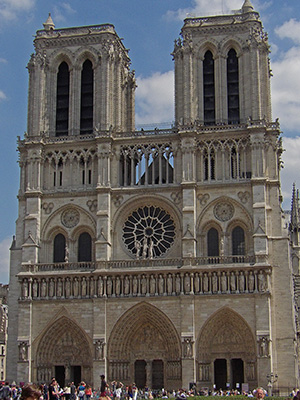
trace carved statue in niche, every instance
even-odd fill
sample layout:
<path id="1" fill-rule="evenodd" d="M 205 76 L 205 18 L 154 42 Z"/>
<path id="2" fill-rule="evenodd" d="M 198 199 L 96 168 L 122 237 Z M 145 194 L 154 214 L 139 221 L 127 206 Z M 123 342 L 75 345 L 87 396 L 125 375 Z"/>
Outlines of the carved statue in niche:
<path id="1" fill-rule="evenodd" d="M 149 248 L 149 259 L 153 259 L 153 256 L 154 252 L 153 254 L 154 249 L 154 245 L 152 239 L 150 239 Z"/>
<path id="2" fill-rule="evenodd" d="M 247 377 L 249 381 L 251 381 L 255 379 L 255 364 L 253 362 L 249 362 L 248 364 L 247 362 Z"/>
<path id="3" fill-rule="evenodd" d="M 151 274 L 150 281 L 150 294 L 153 294 L 151 295 L 155 294 L 156 290 L 156 282 L 155 278 L 153 274 Z"/>
<path id="4" fill-rule="evenodd" d="M 207 273 L 205 271 L 203 278 L 203 290 L 206 294 L 209 290 L 209 282 Z"/>
<path id="5" fill-rule="evenodd" d="M 128 276 L 126 274 L 124 281 L 124 293 L 125 295 L 129 295 L 130 283 Z"/>
<path id="6" fill-rule="evenodd" d="M 94 283 L 94 279 L 92 276 L 90 279 L 90 296 L 93 297 L 94 297 L 95 291 L 94 292 L 95 287 Z"/>
<path id="7" fill-rule="evenodd" d="M 269 355 L 269 339 L 266 337 L 261 337 L 259 340 L 259 353 L 260 357 L 268 357 Z"/>
<path id="8" fill-rule="evenodd" d="M 188 294 L 190 293 L 191 289 L 190 277 L 189 274 L 185 274 L 184 281 L 184 285 L 185 293 Z"/>
<path id="9" fill-rule="evenodd" d="M 148 247 L 147 240 L 146 236 L 144 239 L 143 246 L 142 258 L 145 259 L 146 259 Z"/>
<path id="10" fill-rule="evenodd" d="M 38 283 L 36 279 L 35 278 L 32 285 L 32 289 L 33 297 L 36 298 L 38 297 Z"/>
<path id="11" fill-rule="evenodd" d="M 200 291 L 200 278 L 198 273 L 196 273 L 194 279 L 194 287 L 195 293 L 199 293 Z"/>
<path id="12" fill-rule="evenodd" d="M 144 295 L 147 293 L 147 280 L 145 275 L 142 275 L 141 282 L 141 294 Z"/>
<path id="13" fill-rule="evenodd" d="M 74 297 L 78 297 L 79 293 L 79 283 L 77 277 L 75 277 L 73 283 L 73 291 Z"/>
<path id="14" fill-rule="evenodd" d="M 57 287 L 57 297 L 62 297 L 62 282 L 61 278 L 58 278 Z"/>
<path id="15" fill-rule="evenodd" d="M 135 295 L 137 294 L 138 288 L 138 283 L 137 276 L 134 276 L 132 282 L 132 294 Z"/>
<path id="16" fill-rule="evenodd" d="M 22 361 L 27 361 L 28 359 L 28 344 L 26 342 L 23 342 L 19 343 L 19 360 Z"/>
<path id="17" fill-rule="evenodd" d="M 71 295 L 71 287 L 70 280 L 68 277 L 65 282 L 65 294 L 66 298 L 69 298 Z"/>
<path id="18" fill-rule="evenodd" d="M 112 295 L 112 277 L 108 277 L 107 280 L 107 295 L 110 296 Z"/>
<path id="19" fill-rule="evenodd" d="M 248 279 L 248 283 L 249 291 L 252 292 L 254 291 L 255 279 L 254 275 L 252 271 L 250 271 Z"/>
<path id="20" fill-rule="evenodd" d="M 235 292 L 236 290 L 236 278 L 234 273 L 232 270 L 230 277 L 230 288 L 231 292 Z"/>
<path id="21" fill-rule="evenodd" d="M 164 279 L 162 275 L 163 274 L 159 274 L 158 284 L 159 294 L 163 294 L 164 292 Z"/>
<path id="22" fill-rule="evenodd" d="M 81 287 L 82 292 L 82 297 L 85 297 L 87 294 L 87 285 L 86 278 L 84 277 L 82 278 Z"/>
<path id="23" fill-rule="evenodd" d="M 49 287 L 49 296 L 52 297 L 55 295 L 55 284 L 53 278 L 50 278 Z"/>
<path id="24" fill-rule="evenodd" d="M 47 283 L 45 279 L 43 277 L 41 284 L 41 297 L 43 297 L 43 298 L 47 296 Z"/>
<path id="25" fill-rule="evenodd" d="M 227 277 L 225 272 L 223 271 L 220 279 L 221 283 L 221 292 L 223 293 L 227 291 Z"/>
<path id="26" fill-rule="evenodd" d="M 240 271 L 239 278 L 239 290 L 242 294 L 244 292 L 245 288 L 245 279 L 243 271 Z"/>
<path id="27" fill-rule="evenodd" d="M 212 279 L 212 292 L 215 293 L 218 291 L 218 278 L 216 272 L 213 272 Z"/>
<path id="28" fill-rule="evenodd" d="M 173 282 L 172 275 L 170 274 L 168 274 L 167 281 L 167 291 L 168 295 L 171 295 L 172 293 L 173 286 Z"/>
<path id="29" fill-rule="evenodd" d="M 135 244 L 134 244 L 136 251 L 136 258 L 137 260 L 140 259 L 141 245 L 140 241 L 136 240 L 135 239 Z"/>
<path id="30" fill-rule="evenodd" d="M 105 342 L 104 344 L 104 339 L 98 339 L 100 340 L 96 340 L 94 344 L 95 350 L 95 359 L 98 360 L 103 360 L 104 356 L 104 348 Z"/>
<path id="31" fill-rule="evenodd" d="M 23 298 L 27 298 L 28 296 L 28 283 L 27 279 L 24 279 L 23 283 L 22 284 L 22 292 Z"/>
<path id="32" fill-rule="evenodd" d="M 209 381 L 209 365 L 207 364 L 200 364 L 199 367 L 199 380 L 202 381 Z"/>
<path id="33" fill-rule="evenodd" d="M 266 282 L 265 277 L 262 271 L 263 270 L 260 270 L 258 276 L 258 288 L 259 292 L 264 292 L 266 289 Z"/>
<path id="34" fill-rule="evenodd" d="M 98 296 L 101 297 L 103 296 L 103 281 L 102 277 L 99 277 L 98 280 Z"/>
<path id="35" fill-rule="evenodd" d="M 119 276 L 117 276 L 116 281 L 116 288 L 115 292 L 116 290 L 116 295 L 118 295 L 118 297 L 121 293 L 121 284 Z"/>
<path id="36" fill-rule="evenodd" d="M 181 290 L 181 278 L 179 274 L 178 275 L 177 273 L 175 282 L 176 290 L 176 294 L 180 294 Z"/>
<path id="37" fill-rule="evenodd" d="M 183 342 L 184 348 L 184 357 L 189 358 L 193 356 L 193 355 L 192 338 L 184 338 L 184 344 Z"/>

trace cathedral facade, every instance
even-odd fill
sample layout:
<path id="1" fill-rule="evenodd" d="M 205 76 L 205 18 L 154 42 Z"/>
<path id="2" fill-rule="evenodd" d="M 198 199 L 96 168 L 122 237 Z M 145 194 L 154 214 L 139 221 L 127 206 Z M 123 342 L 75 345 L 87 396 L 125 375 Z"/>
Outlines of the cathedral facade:
<path id="1" fill-rule="evenodd" d="M 29 62 L 28 125 L 26 135 L 18 140 L 20 172 L 19 209 L 15 235 L 11 248 L 7 380 L 47 382 L 55 375 L 60 383 L 84 380 L 97 388 L 102 373 L 110 380 L 156 389 L 175 389 L 196 384 L 198 388 L 250 388 L 271 385 L 271 373 L 278 381 L 272 385 L 283 393 L 298 385 L 297 335 L 288 231 L 283 221 L 279 176 L 282 150 L 278 121 L 272 122 L 271 111 L 269 45 L 258 14 L 249 0 L 245 0 L 240 11 L 230 15 L 186 19 L 172 54 L 175 66 L 175 123 L 170 129 L 136 130 L 134 112 L 135 78 L 127 51 L 112 24 L 56 29 L 50 16 L 34 39 L 35 51 Z"/>

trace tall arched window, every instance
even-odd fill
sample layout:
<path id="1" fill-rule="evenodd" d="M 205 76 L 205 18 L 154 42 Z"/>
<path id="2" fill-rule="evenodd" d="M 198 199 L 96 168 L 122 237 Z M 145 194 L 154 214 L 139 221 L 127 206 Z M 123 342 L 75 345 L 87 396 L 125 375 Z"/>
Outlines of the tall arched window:
<path id="1" fill-rule="evenodd" d="M 219 235 L 217 229 L 213 228 L 212 228 L 208 231 L 207 236 L 207 255 L 210 257 L 215 257 L 219 256 Z"/>
<path id="2" fill-rule="evenodd" d="M 92 261 L 92 241 L 91 237 L 88 233 L 84 232 L 79 236 L 78 243 L 78 262 L 87 262 Z"/>
<path id="3" fill-rule="evenodd" d="M 92 64 L 90 60 L 86 60 L 83 65 L 81 76 L 81 103 L 80 126 L 80 134 L 87 134 L 92 133 L 93 129 L 93 109 L 94 77 Z"/>
<path id="4" fill-rule="evenodd" d="M 212 53 L 208 50 L 205 54 L 203 62 L 203 84 L 204 106 L 204 125 L 211 125 L 215 124 L 215 90 L 214 67 L 214 61 Z"/>
<path id="5" fill-rule="evenodd" d="M 209 151 L 205 150 L 203 155 L 204 165 L 204 180 L 214 180 L 215 178 L 215 153 L 214 149 L 212 149 L 208 152 Z"/>
<path id="6" fill-rule="evenodd" d="M 66 62 L 62 62 L 59 67 L 57 77 L 57 86 L 56 109 L 56 136 L 63 136 L 68 135 L 69 119 L 69 83 L 70 79 L 69 74 L 69 70 L 68 66 Z"/>
<path id="7" fill-rule="evenodd" d="M 54 263 L 61 262 L 65 262 L 65 257 L 66 241 L 65 236 L 62 234 L 60 233 L 56 235 L 54 239 L 53 260 Z"/>
<path id="8" fill-rule="evenodd" d="M 245 255 L 245 237 L 244 230 L 239 226 L 238 226 L 234 228 L 232 232 L 232 254 L 235 255 Z"/>
<path id="9" fill-rule="evenodd" d="M 228 112 L 228 124 L 237 124 L 240 122 L 239 107 L 239 79 L 238 60 L 236 52 L 233 48 L 228 52 L 227 63 L 227 90 Z"/>

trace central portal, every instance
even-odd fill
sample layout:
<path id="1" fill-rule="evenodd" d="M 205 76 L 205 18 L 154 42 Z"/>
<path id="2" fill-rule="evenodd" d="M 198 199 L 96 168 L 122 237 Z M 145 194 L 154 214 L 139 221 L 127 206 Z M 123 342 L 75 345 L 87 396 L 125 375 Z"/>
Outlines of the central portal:
<path id="1" fill-rule="evenodd" d="M 146 361 L 144 360 L 136 360 L 135 363 L 135 380 L 136 386 L 140 389 L 142 389 L 146 387 Z"/>
<path id="2" fill-rule="evenodd" d="M 149 365 L 145 360 L 136 360 L 134 365 L 135 379 L 136 386 L 140 389 L 144 389 L 147 385 L 153 389 L 161 389 L 165 386 L 164 383 L 164 365 L 163 360 L 158 360 L 148 361 Z M 150 375 L 147 376 L 147 370 Z"/>

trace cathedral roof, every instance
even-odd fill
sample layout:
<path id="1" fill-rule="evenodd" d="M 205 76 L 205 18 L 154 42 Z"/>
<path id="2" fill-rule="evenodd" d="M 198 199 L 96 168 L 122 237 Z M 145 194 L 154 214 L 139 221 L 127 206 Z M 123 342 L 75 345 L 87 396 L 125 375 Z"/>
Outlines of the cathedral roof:
<path id="1" fill-rule="evenodd" d="M 250 0 L 245 0 L 243 5 L 242 8 L 242 12 L 244 13 L 254 11 L 254 8 Z"/>
<path id="2" fill-rule="evenodd" d="M 43 23 L 44 29 L 46 30 L 50 30 L 55 28 L 55 25 L 52 19 L 51 14 L 50 12 L 49 15 L 45 23 Z"/>

